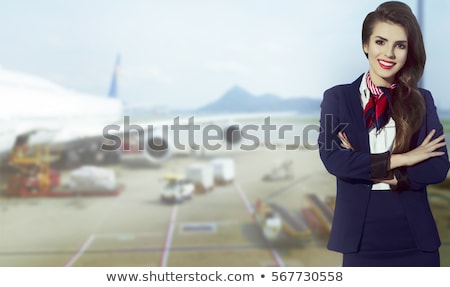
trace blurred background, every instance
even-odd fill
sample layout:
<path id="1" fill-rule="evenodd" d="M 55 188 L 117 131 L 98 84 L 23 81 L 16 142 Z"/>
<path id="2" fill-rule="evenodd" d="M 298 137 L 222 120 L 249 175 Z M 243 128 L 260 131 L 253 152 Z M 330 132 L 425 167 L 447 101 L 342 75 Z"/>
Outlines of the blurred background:
<path id="1" fill-rule="evenodd" d="M 0 151 L 2 166 L 0 176 L 0 266 L 340 266 L 340 255 L 325 249 L 333 212 L 335 183 L 320 161 L 316 144 L 322 92 L 334 85 L 351 82 L 369 69 L 361 44 L 361 28 L 364 17 L 384 1 L 329 0 L 307 1 L 282 0 L 216 1 L 197 0 L 139 1 L 84 1 L 15 1 L 3 0 L 0 12 L 0 98 Z M 422 26 L 427 54 L 427 63 L 421 86 L 431 91 L 446 133 L 450 133 L 450 109 L 445 72 L 450 63 L 450 41 L 444 28 L 450 26 L 450 1 L 430 1 L 406 0 Z M 442 239 L 442 266 L 450 266 L 450 184 L 448 180 L 430 188 L 430 200 Z M 176 149 L 171 131 L 165 136 L 163 126 L 172 127 L 177 116 L 186 127 L 179 140 L 187 146 L 193 139 L 199 148 Z M 205 146 L 205 127 L 215 125 L 214 143 L 221 145 L 215 152 Z M 188 128 L 198 123 L 202 129 L 189 135 Z M 252 145 L 250 152 L 243 149 L 242 144 Z M 105 144 L 116 147 L 105 153 Z M 251 125 L 252 129 L 242 134 Z"/>

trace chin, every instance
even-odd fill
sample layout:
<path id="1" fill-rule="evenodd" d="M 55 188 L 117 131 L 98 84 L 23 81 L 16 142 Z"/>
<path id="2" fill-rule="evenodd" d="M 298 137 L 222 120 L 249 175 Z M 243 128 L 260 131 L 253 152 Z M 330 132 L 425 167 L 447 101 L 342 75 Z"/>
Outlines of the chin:
<path id="1" fill-rule="evenodd" d="M 392 83 L 395 78 L 396 74 L 396 72 L 388 71 L 390 72 L 383 71 L 382 72 L 378 72 L 377 75 L 379 77 L 384 81 L 390 83 Z"/>

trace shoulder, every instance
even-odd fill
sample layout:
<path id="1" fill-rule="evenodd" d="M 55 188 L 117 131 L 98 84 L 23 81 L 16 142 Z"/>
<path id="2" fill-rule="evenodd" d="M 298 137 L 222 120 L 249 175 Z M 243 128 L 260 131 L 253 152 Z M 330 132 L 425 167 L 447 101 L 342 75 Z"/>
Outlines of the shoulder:
<path id="1" fill-rule="evenodd" d="M 361 75 L 355 80 L 351 83 L 337 85 L 325 90 L 324 95 L 324 97 L 328 97 L 332 95 L 335 96 L 345 96 L 354 91 L 358 91 L 363 75 Z"/>
<path id="2" fill-rule="evenodd" d="M 419 88 L 419 90 L 424 99 L 425 103 L 427 107 L 432 107 L 434 106 L 434 102 L 432 94 L 429 90 L 421 88 Z"/>
<path id="3" fill-rule="evenodd" d="M 425 99 L 430 98 L 432 98 L 432 95 L 430 91 L 426 89 L 420 88 L 419 89 L 419 90 L 422 95 Z"/>

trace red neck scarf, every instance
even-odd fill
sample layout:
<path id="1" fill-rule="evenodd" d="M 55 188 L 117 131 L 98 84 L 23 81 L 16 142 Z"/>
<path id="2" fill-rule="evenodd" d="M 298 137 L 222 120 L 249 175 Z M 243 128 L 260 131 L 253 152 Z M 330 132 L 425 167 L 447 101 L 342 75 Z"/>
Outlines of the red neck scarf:
<path id="1" fill-rule="evenodd" d="M 363 112 L 364 116 L 365 125 L 369 130 L 375 127 L 377 132 L 383 128 L 388 122 L 390 118 L 390 106 L 391 94 L 392 90 L 396 88 L 396 83 L 392 84 L 390 88 L 378 87 L 373 83 L 370 77 L 370 72 L 368 72 L 366 78 L 366 82 L 367 86 L 370 91 L 371 95 L 369 100 L 365 107 Z"/>

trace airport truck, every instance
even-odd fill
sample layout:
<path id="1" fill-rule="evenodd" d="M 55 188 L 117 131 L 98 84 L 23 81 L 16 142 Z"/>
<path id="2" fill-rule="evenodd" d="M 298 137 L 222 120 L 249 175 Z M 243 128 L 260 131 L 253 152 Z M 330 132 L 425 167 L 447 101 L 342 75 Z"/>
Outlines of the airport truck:
<path id="1" fill-rule="evenodd" d="M 212 165 L 214 174 L 214 180 L 216 184 L 228 184 L 233 182 L 235 178 L 235 164 L 233 159 L 229 158 L 219 158 L 211 160 L 210 164 Z"/>
<path id="2" fill-rule="evenodd" d="M 214 187 L 214 173 L 213 168 L 210 164 L 202 163 L 196 163 L 189 165 L 186 169 L 186 178 L 194 184 L 195 188 L 195 192 L 202 193 L 212 191 Z"/>
<path id="3" fill-rule="evenodd" d="M 195 187 L 193 183 L 187 179 L 181 177 L 177 175 L 171 174 L 167 174 L 162 178 L 166 181 L 166 185 L 162 189 L 160 197 L 163 202 L 170 203 L 180 203 L 192 198 L 192 194 L 194 191 Z"/>

